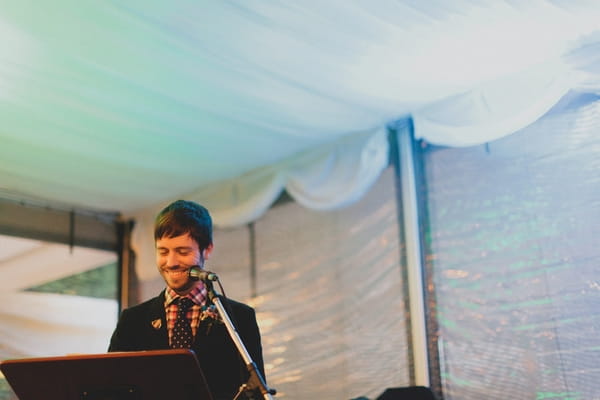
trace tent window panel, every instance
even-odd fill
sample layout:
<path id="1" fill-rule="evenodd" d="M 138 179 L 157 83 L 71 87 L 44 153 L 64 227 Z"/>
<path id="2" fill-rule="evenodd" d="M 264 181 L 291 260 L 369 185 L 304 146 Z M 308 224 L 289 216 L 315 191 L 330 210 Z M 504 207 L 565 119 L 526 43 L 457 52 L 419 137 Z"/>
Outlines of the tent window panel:
<path id="1" fill-rule="evenodd" d="M 444 399 L 477 400 L 484 398 L 516 398 L 592 399 L 600 392 L 600 335 L 600 291 L 598 287 L 600 220 L 600 137 L 599 102 L 579 104 L 575 102 L 568 105 L 569 111 L 558 118 L 548 116 L 520 132 L 485 146 L 449 149 L 431 149 L 425 152 L 428 221 L 426 251 L 427 268 L 434 274 L 439 325 L 439 349 Z"/>
<path id="2" fill-rule="evenodd" d="M 106 351 L 118 314 L 118 262 L 116 252 L 82 247 L 17 237 L 0 235 L 0 359 L 58 356 L 79 353 L 101 353 Z M 0 400 L 15 399 L 14 394 L 5 380 L 0 375 Z"/>
<path id="3" fill-rule="evenodd" d="M 216 273 L 223 285 L 227 295 L 239 300 L 246 302 L 253 303 L 251 296 L 252 279 L 251 274 L 252 262 L 250 246 L 251 245 L 248 227 L 244 226 L 230 229 L 215 229 L 213 233 L 213 240 L 215 244 L 214 250 L 210 257 L 206 262 L 205 268 Z"/>
<path id="4" fill-rule="evenodd" d="M 27 289 L 26 291 L 64 294 L 109 299 L 118 299 L 118 263 L 115 261 L 94 269 L 73 275 L 65 278 L 35 286 Z"/>
<path id="5" fill-rule="evenodd" d="M 388 387 L 408 386 L 410 366 L 408 361 L 405 313 L 405 296 L 403 290 L 393 168 L 388 168 L 370 192 L 357 203 L 346 208 L 328 212 L 309 210 L 291 201 L 273 208 L 256 223 L 257 304 L 265 343 L 265 358 L 269 383 L 279 391 L 293 398 L 354 398 L 360 396 L 375 398 Z"/>

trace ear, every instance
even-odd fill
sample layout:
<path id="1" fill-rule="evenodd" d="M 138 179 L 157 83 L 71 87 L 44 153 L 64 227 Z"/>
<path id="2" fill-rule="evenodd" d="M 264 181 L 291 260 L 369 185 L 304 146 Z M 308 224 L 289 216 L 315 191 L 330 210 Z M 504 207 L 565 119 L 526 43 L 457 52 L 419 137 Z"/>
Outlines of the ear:
<path id="1" fill-rule="evenodd" d="M 211 243 L 203 250 L 202 255 L 204 260 L 207 260 L 210 256 L 213 250 L 213 244 Z"/>

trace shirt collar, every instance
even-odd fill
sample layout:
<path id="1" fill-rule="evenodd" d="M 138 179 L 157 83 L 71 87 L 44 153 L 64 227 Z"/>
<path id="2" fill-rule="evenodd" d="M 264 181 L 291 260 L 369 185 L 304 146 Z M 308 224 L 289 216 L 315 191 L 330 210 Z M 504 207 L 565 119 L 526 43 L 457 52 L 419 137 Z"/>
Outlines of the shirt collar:
<path id="1" fill-rule="evenodd" d="M 204 305 L 206 301 L 207 297 L 207 290 L 205 284 L 200 280 L 193 288 L 189 293 L 184 296 L 178 295 L 174 290 L 169 287 L 166 288 L 165 293 L 165 305 L 167 306 L 171 304 L 176 300 L 181 297 L 187 297 L 191 299 L 195 304 L 200 305 Z"/>

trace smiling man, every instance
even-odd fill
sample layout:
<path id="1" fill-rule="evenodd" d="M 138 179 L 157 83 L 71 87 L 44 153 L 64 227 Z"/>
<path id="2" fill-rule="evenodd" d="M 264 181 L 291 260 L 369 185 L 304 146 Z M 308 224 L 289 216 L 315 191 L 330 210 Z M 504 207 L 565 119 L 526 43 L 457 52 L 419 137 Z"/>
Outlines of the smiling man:
<path id="1" fill-rule="evenodd" d="M 240 388 L 248 379 L 248 371 L 218 314 L 208 297 L 207 288 L 203 281 L 194 278 L 190 271 L 194 268 L 204 269 L 204 264 L 213 250 L 212 231 L 212 220 L 207 208 L 190 201 L 178 200 L 163 209 L 156 218 L 154 233 L 157 267 L 166 284 L 166 288 L 157 296 L 139 305 L 126 309 L 122 312 L 110 342 L 109 351 L 133 351 L 178 348 L 191 348 L 197 356 L 214 399 L 233 399 Z M 239 334 L 261 375 L 265 378 L 260 335 L 254 309 L 242 303 L 220 297 Z"/>

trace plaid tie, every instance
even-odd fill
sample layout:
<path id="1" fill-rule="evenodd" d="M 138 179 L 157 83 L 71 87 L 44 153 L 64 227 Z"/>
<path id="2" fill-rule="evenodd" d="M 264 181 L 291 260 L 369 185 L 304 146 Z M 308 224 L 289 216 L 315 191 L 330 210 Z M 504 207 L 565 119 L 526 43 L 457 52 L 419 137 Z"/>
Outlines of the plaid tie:
<path id="1" fill-rule="evenodd" d="M 173 332 L 171 347 L 174 348 L 190 348 L 193 341 L 193 337 L 190 322 L 186 316 L 188 310 L 193 305 L 193 301 L 185 296 L 177 300 L 178 306 L 178 310 Z"/>

